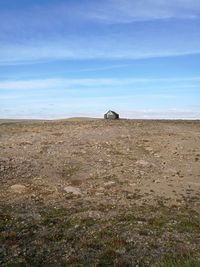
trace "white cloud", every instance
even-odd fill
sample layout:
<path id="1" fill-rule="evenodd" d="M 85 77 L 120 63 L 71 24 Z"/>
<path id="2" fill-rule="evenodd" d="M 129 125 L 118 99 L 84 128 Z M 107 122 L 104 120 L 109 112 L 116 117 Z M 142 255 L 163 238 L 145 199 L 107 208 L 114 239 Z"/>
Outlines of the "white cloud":
<path id="1" fill-rule="evenodd" d="M 183 46 L 177 45 L 175 43 L 173 48 L 172 44 L 168 45 L 166 39 L 166 45 L 160 44 L 160 48 L 159 45 L 155 43 L 155 47 L 148 47 L 148 41 L 146 48 L 144 45 L 140 47 L 141 40 L 137 40 L 134 44 L 131 40 L 129 44 L 127 39 L 127 43 L 121 43 L 121 38 L 114 39 L 107 42 L 101 43 L 97 41 L 96 44 L 91 44 L 88 50 L 89 43 L 84 42 L 82 43 L 78 38 L 75 42 L 80 44 L 80 47 L 74 47 L 71 45 L 66 44 L 66 46 L 60 45 L 60 41 L 54 46 L 47 44 L 38 44 L 37 48 L 31 44 L 14 46 L 0 46 L 0 65 L 13 65 L 24 64 L 31 63 L 29 64 L 59 60 L 90 59 L 116 59 L 120 60 L 133 59 L 144 59 L 162 57 L 168 57 L 189 55 L 200 54 L 200 49 L 198 40 L 192 41 L 186 45 L 183 42 Z M 114 42 L 118 44 L 117 46 L 114 46 Z"/>
<path id="2" fill-rule="evenodd" d="M 200 43 L 199 20 L 200 8 L 200 1 L 194 0 L 167 0 L 104 0 L 100 1 L 87 1 L 83 4 L 74 2 L 72 3 L 51 5 L 49 4 L 35 8 L 27 8 L 4 12 L 0 10 L 0 65 L 2 65 L 44 62 L 55 60 L 82 59 L 136 59 L 158 57 L 165 57 L 200 53 Z M 181 21 L 173 23 L 173 18 L 184 19 L 190 19 L 186 21 Z M 145 25 L 136 23 L 138 21 L 145 21 Z M 151 22 L 158 19 L 161 21 L 156 21 L 152 26 Z M 133 23 L 128 25 L 125 23 Z"/>
<path id="3" fill-rule="evenodd" d="M 77 88 L 77 89 L 81 87 L 98 88 L 102 86 L 110 86 L 112 87 L 117 86 L 121 86 L 142 85 L 150 87 L 151 85 L 160 84 L 163 86 L 163 83 L 174 86 L 175 85 L 179 87 L 179 88 L 183 88 L 193 86 L 194 88 L 199 85 L 200 79 L 200 75 L 195 77 L 187 77 L 183 78 L 179 77 L 173 78 L 95 78 L 97 79 L 89 78 L 88 79 L 82 78 L 77 79 L 61 78 L 42 79 L 20 80 L 8 80 L 0 81 L 0 90 L 27 90 L 48 89 L 46 90 L 53 89 L 61 89 L 72 90 L 72 88 Z"/>
<path id="4" fill-rule="evenodd" d="M 129 23 L 135 21 L 145 21 L 159 19 L 182 18 L 194 19 L 199 17 L 200 7 L 200 2 L 197 0 L 167 0 L 134 0 L 103 0 L 99 4 L 95 4 L 91 7 L 86 15 L 87 16 L 92 19 L 98 20 L 102 22 L 109 23 Z"/>
<path id="5" fill-rule="evenodd" d="M 81 86 L 93 86 L 98 84 L 99 85 L 107 85 L 115 83 L 115 79 L 72 79 L 56 78 L 54 79 L 33 80 L 25 80 L 5 81 L 0 81 L 0 89 L 9 90 L 24 90 L 45 89 L 57 89 L 64 88 L 76 85 Z"/>

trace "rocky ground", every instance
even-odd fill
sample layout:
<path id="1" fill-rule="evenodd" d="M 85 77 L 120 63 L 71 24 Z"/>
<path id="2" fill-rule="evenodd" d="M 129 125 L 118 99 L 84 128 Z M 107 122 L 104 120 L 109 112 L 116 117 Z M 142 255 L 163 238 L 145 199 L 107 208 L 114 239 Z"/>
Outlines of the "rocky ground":
<path id="1" fill-rule="evenodd" d="M 146 266 L 200 266 L 200 121 L 151 121 L 123 120 L 115 121 L 93 120 L 65 120 L 61 121 L 38 122 L 30 121 L 0 121 L 0 266 Z"/>

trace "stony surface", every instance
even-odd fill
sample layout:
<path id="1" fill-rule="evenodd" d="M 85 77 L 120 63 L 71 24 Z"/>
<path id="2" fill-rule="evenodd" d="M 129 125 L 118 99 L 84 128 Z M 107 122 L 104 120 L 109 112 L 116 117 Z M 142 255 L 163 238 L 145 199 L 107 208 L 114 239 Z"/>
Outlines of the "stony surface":
<path id="1" fill-rule="evenodd" d="M 26 189 L 27 188 L 23 185 L 19 184 L 15 184 L 15 185 L 10 186 L 10 190 L 14 193 L 23 193 Z"/>
<path id="2" fill-rule="evenodd" d="M 20 263 L 16 266 L 151 266 L 162 261 L 169 256 L 174 259 L 183 260 L 189 257 L 197 263 L 200 258 L 200 151 L 200 121 L 143 121 L 123 120 L 115 121 L 93 120 L 64 120 L 51 122 L 38 121 L 12 122 L 0 121 L 0 265 L 5 266 Z"/>

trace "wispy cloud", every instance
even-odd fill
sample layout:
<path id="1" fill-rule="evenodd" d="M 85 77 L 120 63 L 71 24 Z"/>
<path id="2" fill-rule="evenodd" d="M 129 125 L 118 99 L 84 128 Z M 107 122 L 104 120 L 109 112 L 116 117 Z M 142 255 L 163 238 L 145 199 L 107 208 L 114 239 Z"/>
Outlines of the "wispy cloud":
<path id="1" fill-rule="evenodd" d="M 169 19 L 174 18 L 181 19 L 185 18 L 190 19 L 194 19 L 199 17 L 200 6 L 200 2 L 197 0 L 188 1 L 190 0 L 181 0 L 177 1 L 171 0 L 166 1 L 164 0 L 141 0 L 137 1 L 127 0 L 105 0 L 107 1 L 102 1 L 97 5 L 92 6 L 91 10 L 89 10 L 89 17 L 93 19 L 98 20 L 105 23 L 128 23 L 138 21 L 158 20 L 163 19 Z"/>
<path id="2" fill-rule="evenodd" d="M 94 43 L 87 49 L 90 44 L 85 41 L 77 40 L 79 39 L 74 40 L 74 43 L 79 43 L 81 47 L 67 43 L 65 45 L 60 41 L 54 44 L 44 43 L 20 45 L 10 45 L 4 46 L 0 45 L 0 65 L 7 65 L 30 64 L 39 63 L 57 60 L 83 60 L 92 59 L 125 60 L 129 59 L 133 60 L 138 59 L 147 59 L 163 57 L 170 57 L 190 55 L 200 54 L 200 49 L 198 39 L 192 41 L 186 46 L 183 39 L 182 47 L 180 44 L 167 44 L 167 37 L 166 40 L 166 44 L 162 44 L 158 41 L 154 46 L 146 41 L 147 45 L 140 44 L 143 40 L 139 40 L 135 43 L 131 40 L 120 44 L 121 38 L 114 37 L 113 40 L 108 41 L 104 40 Z M 114 46 L 114 43 L 118 43 L 118 46 Z M 110 53 L 106 52 L 110 50 Z"/>
<path id="3" fill-rule="evenodd" d="M 134 59 L 158 57 L 166 57 L 191 54 L 200 53 L 200 31 L 199 33 L 200 21 L 199 17 L 200 11 L 200 2 L 196 0 L 181 0 L 177 1 L 153 0 L 107 0 L 97 1 L 87 0 L 83 2 L 85 3 L 74 1 L 67 2 L 63 1 L 53 1 L 53 3 L 48 3 L 39 5 L 27 6 L 23 8 L 0 10 L 0 65 L 13 64 L 21 64 L 29 62 L 34 63 L 56 60 L 81 59 Z"/>
<path id="4" fill-rule="evenodd" d="M 90 87 L 95 88 L 103 87 L 102 88 L 111 86 L 112 87 L 135 86 L 143 85 L 150 87 L 155 86 L 156 90 L 156 85 L 163 86 L 164 84 L 171 88 L 176 87 L 182 89 L 190 87 L 190 88 L 195 87 L 199 87 L 200 83 L 200 76 L 196 76 L 194 77 L 187 77 L 165 78 L 86 78 L 73 79 L 67 78 L 55 78 L 47 79 L 15 80 L 10 80 L 0 81 L 0 90 L 35 90 L 40 89 L 47 90 L 51 89 L 82 88 Z"/>

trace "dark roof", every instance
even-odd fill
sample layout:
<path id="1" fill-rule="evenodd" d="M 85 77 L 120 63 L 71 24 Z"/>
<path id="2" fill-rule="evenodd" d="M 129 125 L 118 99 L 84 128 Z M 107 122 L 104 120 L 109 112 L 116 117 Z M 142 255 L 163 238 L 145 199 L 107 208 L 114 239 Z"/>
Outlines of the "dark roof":
<path id="1" fill-rule="evenodd" d="M 110 110 L 105 114 L 107 114 L 111 112 L 115 115 L 120 115 L 114 111 Z"/>

